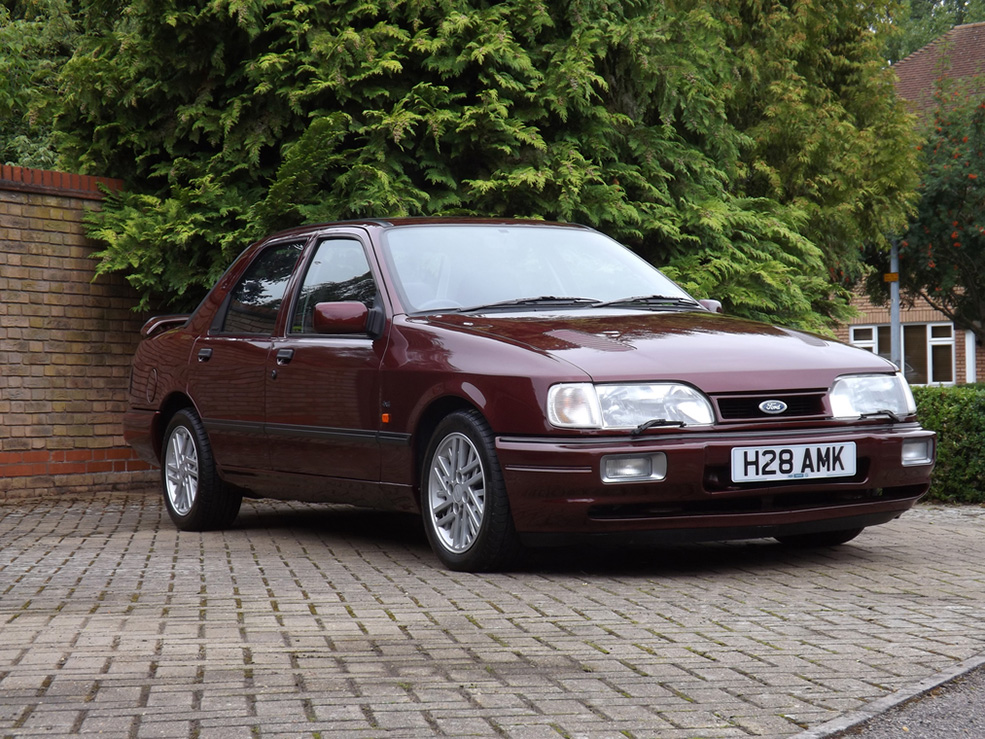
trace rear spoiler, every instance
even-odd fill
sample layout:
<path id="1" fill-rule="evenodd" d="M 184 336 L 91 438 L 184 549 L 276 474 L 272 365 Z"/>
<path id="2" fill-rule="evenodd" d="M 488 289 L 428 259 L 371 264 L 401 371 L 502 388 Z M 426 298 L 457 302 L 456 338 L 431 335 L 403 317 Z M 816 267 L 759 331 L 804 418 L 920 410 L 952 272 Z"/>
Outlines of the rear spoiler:
<path id="1" fill-rule="evenodd" d="M 153 317 L 146 322 L 141 329 L 141 336 L 145 338 L 160 332 L 185 325 L 190 317 L 190 314 L 174 314 Z"/>

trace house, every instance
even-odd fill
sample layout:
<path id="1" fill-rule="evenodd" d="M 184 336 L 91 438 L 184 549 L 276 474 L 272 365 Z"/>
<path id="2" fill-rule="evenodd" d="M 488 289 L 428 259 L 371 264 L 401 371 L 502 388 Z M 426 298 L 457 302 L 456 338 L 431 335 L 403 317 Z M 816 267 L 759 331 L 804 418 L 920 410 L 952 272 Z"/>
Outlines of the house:
<path id="1" fill-rule="evenodd" d="M 985 381 L 985 346 L 979 346 L 972 332 L 957 329 L 945 315 L 927 305 L 918 303 L 901 311 L 902 348 L 904 369 L 910 384 L 961 384 Z M 960 25 L 892 66 L 898 77 L 896 88 L 910 110 L 923 122 L 932 114 L 936 106 L 935 93 L 949 84 L 973 84 L 985 96 L 985 23 Z M 859 295 L 853 303 L 861 313 L 836 333 L 842 340 L 888 357 L 890 352 L 890 319 L 888 306 L 876 306 Z"/>

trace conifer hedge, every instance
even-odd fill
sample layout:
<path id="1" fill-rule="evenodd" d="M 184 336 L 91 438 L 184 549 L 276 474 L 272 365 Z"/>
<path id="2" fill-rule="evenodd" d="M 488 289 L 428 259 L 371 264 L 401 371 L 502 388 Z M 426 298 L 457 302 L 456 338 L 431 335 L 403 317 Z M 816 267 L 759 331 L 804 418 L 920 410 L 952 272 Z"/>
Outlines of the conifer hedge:
<path id="1" fill-rule="evenodd" d="M 799 0 L 796 4 L 750 0 L 366 0 L 208 0 L 78 0 L 79 35 L 72 58 L 60 70 L 60 91 L 50 110 L 67 168 L 123 178 L 128 186 L 89 218 L 90 235 L 104 242 L 99 270 L 123 272 L 144 298 L 141 307 L 177 309 L 192 305 L 243 247 L 272 230 L 311 221 L 408 215 L 483 215 L 545 218 L 593 225 L 632 247 L 700 297 L 720 298 L 728 313 L 822 330 L 832 318 L 846 318 L 848 294 L 841 280 L 861 268 L 859 246 L 902 228 L 915 181 L 913 128 L 894 92 L 879 38 L 893 0 Z"/>

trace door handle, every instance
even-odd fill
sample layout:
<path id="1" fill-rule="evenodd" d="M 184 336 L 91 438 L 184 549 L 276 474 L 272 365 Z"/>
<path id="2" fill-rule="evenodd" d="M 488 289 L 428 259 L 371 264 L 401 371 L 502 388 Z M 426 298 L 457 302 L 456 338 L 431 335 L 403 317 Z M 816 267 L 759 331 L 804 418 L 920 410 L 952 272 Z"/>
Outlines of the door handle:
<path id="1" fill-rule="evenodd" d="M 294 353 L 294 349 L 285 348 L 277 351 L 276 356 L 276 364 L 282 366 L 288 364 L 293 359 Z"/>
<path id="2" fill-rule="evenodd" d="M 202 348 L 198 351 L 197 358 L 200 363 L 208 361 L 211 357 L 213 352 L 212 348 L 204 347 L 206 348 Z"/>

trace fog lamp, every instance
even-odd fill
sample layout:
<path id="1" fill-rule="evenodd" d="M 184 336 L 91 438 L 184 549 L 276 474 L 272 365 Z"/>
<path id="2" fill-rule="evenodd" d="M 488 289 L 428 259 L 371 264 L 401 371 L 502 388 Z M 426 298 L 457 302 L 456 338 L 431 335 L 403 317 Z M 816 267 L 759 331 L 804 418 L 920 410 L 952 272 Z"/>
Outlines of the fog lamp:
<path id="1" fill-rule="evenodd" d="M 901 461 L 903 466 L 915 466 L 931 464 L 934 458 L 933 444 L 932 439 L 913 439 L 904 441 L 902 447 Z"/>
<path id="2" fill-rule="evenodd" d="M 666 454 L 659 452 L 642 455 L 610 455 L 602 458 L 601 473 L 603 482 L 609 483 L 643 481 L 658 481 L 666 478 L 667 468 Z"/>

